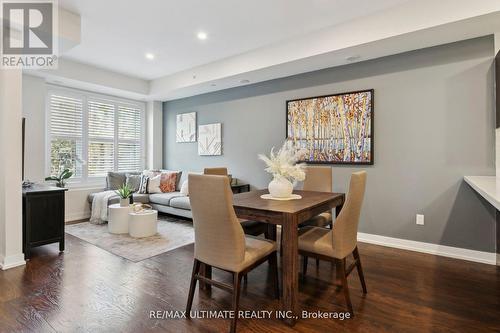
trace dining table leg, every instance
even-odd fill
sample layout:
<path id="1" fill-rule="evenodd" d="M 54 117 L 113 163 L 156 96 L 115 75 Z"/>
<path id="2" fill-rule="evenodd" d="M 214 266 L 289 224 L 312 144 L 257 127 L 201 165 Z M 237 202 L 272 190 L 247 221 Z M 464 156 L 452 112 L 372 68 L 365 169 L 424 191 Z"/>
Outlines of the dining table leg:
<path id="1" fill-rule="evenodd" d="M 271 240 L 276 241 L 277 239 L 277 226 L 273 224 L 269 224 L 268 223 L 267 228 L 266 238 Z"/>
<path id="2" fill-rule="evenodd" d="M 284 214 L 283 216 L 282 232 L 283 236 L 282 240 L 283 244 L 282 269 L 283 309 L 286 313 L 285 321 L 288 325 L 293 326 L 298 318 L 298 253 L 298 222 L 296 214 Z"/>

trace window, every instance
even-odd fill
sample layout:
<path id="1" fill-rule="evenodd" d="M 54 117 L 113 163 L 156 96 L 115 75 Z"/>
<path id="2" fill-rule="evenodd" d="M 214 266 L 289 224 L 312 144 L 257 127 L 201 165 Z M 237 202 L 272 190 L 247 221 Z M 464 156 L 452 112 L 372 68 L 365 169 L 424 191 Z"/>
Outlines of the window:
<path id="1" fill-rule="evenodd" d="M 83 100 L 78 98 L 74 98 L 54 94 L 50 96 L 49 103 L 51 112 L 50 125 L 51 140 L 50 143 L 50 174 L 58 174 L 63 170 L 67 168 L 73 171 L 76 178 L 82 177 L 82 165 L 80 157 L 82 156 L 82 141 L 83 133 L 82 129 L 83 123 Z"/>
<path id="2" fill-rule="evenodd" d="M 57 174 L 66 168 L 74 172 L 73 182 L 89 182 L 101 180 L 110 171 L 137 171 L 144 168 L 144 129 L 145 125 L 144 104 L 139 102 L 130 102 L 93 94 L 58 88 L 49 91 L 48 101 L 49 156 L 50 154 L 48 170 L 52 174 Z"/>

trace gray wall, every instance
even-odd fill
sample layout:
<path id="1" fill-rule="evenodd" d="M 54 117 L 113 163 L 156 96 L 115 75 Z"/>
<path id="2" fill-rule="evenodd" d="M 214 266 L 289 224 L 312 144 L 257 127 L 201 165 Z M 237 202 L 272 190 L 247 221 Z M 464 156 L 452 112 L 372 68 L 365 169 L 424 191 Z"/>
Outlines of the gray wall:
<path id="1" fill-rule="evenodd" d="M 349 65 L 164 103 L 164 168 L 197 171 L 210 166 L 227 166 L 234 176 L 263 189 L 271 178 L 263 170 L 263 164 L 257 158 L 257 154 L 269 152 L 270 148 L 281 144 L 285 135 L 285 100 L 290 99 L 372 88 L 375 88 L 375 165 L 369 167 L 333 166 L 334 191 L 345 191 L 351 172 L 361 169 L 368 170 L 368 183 L 360 226 L 360 232 L 484 251 L 495 252 L 495 210 L 463 182 L 463 175 L 494 175 L 494 135 L 495 123 L 493 99 L 493 38 L 485 37 Z M 216 157 L 197 156 L 197 143 L 175 143 L 175 114 L 196 111 L 199 125 L 221 121 L 223 134 L 223 156 Z M 425 214 L 425 226 L 417 226 L 414 219 L 417 213 Z"/>

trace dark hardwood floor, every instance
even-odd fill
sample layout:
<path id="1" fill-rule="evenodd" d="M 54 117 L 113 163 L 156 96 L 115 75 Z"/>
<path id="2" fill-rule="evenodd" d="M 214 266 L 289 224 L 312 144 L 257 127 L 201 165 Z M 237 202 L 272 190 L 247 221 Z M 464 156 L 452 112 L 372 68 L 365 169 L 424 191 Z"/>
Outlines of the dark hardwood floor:
<path id="1" fill-rule="evenodd" d="M 184 310 L 186 302 L 192 265 L 193 245 L 187 246 L 138 263 L 133 263 L 67 234 L 66 252 L 59 255 L 57 243 L 33 250 L 33 258 L 26 266 L 0 272 L 0 332 L 7 332 L 160 332 L 226 332 L 230 321 L 219 319 L 179 319 L 161 320 L 149 319 L 149 312 L 156 310 Z M 301 319 L 293 329 L 276 319 L 242 319 L 238 321 L 238 332 L 500 332 L 500 271 L 497 267 L 360 243 L 359 247 L 369 293 L 364 298 L 356 273 L 350 276 L 349 281 L 355 317 L 347 320 L 325 319 Z M 322 262 L 318 271 L 314 260 L 310 260 L 306 282 L 300 282 L 300 310 L 317 311 L 346 311 L 341 294 L 336 296 L 332 285 L 334 273 L 332 264 Z M 243 290 L 240 302 L 240 310 L 277 310 L 281 307 L 272 295 L 268 265 L 264 264 L 249 274 L 249 283 Z M 230 310 L 231 295 L 214 287 L 210 296 L 205 292 L 195 294 L 193 310 Z M 230 282 L 230 275 L 214 270 L 214 277 Z"/>

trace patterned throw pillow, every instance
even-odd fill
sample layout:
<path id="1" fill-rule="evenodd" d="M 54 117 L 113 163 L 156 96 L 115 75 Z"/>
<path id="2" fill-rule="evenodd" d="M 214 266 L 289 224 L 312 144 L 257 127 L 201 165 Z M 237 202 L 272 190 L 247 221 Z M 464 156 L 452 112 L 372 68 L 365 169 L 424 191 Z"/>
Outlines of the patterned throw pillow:
<path id="1" fill-rule="evenodd" d="M 137 175 L 127 174 L 126 181 L 126 185 L 130 187 L 133 192 L 138 192 L 140 188 L 141 179 L 142 177 L 141 175 Z"/>
<path id="2" fill-rule="evenodd" d="M 176 175 L 176 190 L 179 190 L 180 188 L 180 182 L 182 174 L 182 171 L 174 170 L 162 169 L 161 171 L 162 175 L 164 173 L 175 173 Z"/>
<path id="3" fill-rule="evenodd" d="M 143 194 L 144 194 L 148 193 L 148 189 L 149 177 L 145 175 L 141 175 L 141 178 L 138 193 Z"/>
<path id="4" fill-rule="evenodd" d="M 163 193 L 171 192 L 174 192 L 176 189 L 177 177 L 177 173 L 173 172 L 172 172 L 161 173 L 160 188 Z"/>

